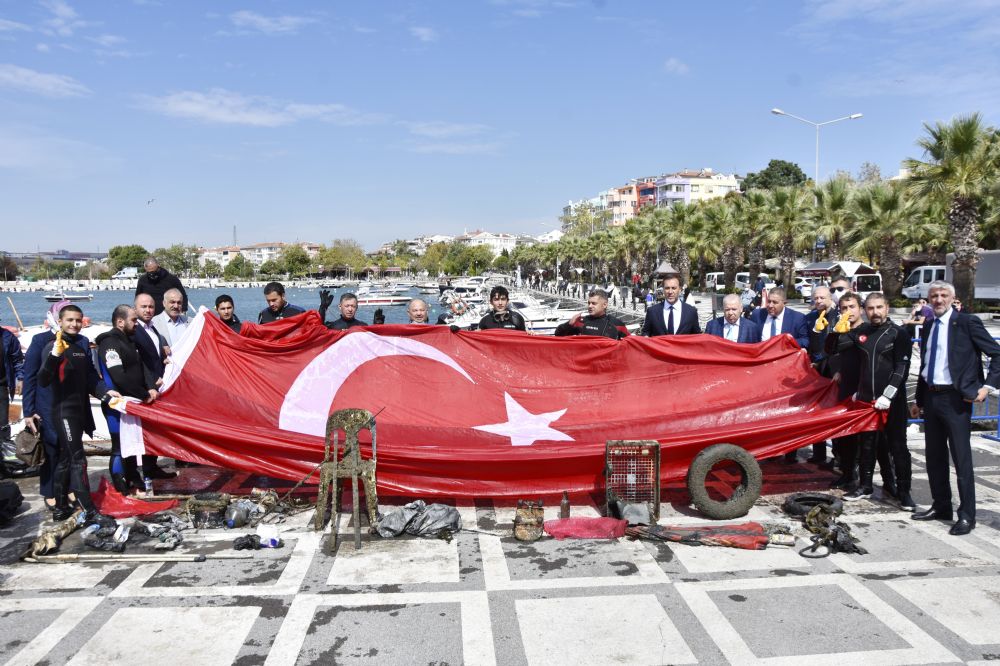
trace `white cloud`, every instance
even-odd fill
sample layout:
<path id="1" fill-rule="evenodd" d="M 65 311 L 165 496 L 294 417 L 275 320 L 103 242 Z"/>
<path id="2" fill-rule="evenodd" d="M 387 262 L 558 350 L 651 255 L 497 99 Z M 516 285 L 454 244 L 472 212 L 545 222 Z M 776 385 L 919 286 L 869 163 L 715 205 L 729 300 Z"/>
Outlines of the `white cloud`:
<path id="1" fill-rule="evenodd" d="M 41 5 L 51 12 L 52 17 L 44 21 L 42 31 L 47 34 L 53 34 L 65 37 L 72 36 L 76 30 L 96 24 L 81 19 L 76 11 L 67 3 L 63 0 L 41 0 Z"/>
<path id="2" fill-rule="evenodd" d="M 689 73 L 690 67 L 685 63 L 674 57 L 670 57 L 664 62 L 663 69 L 668 73 L 680 75 L 685 75 Z"/>
<path id="3" fill-rule="evenodd" d="M 32 31 L 30 27 L 24 24 L 0 18 L 0 32 L 30 31 Z"/>
<path id="4" fill-rule="evenodd" d="M 410 149 L 414 153 L 427 154 L 465 155 L 484 154 L 494 154 L 499 151 L 500 145 L 498 142 L 442 142 L 438 143 L 412 143 Z"/>
<path id="5" fill-rule="evenodd" d="M 35 47 L 37 51 L 43 53 L 47 53 L 51 50 L 49 45 L 45 43 L 38 43 Z"/>
<path id="6" fill-rule="evenodd" d="M 87 37 L 88 40 L 101 46 L 107 48 L 111 48 L 128 41 L 125 38 L 120 36 L 108 34 L 103 34 L 97 37 Z"/>
<path id="7" fill-rule="evenodd" d="M 433 28 L 427 27 L 413 26 L 409 28 L 409 30 L 412 36 L 423 42 L 428 43 L 437 41 L 438 37 L 438 33 Z"/>
<path id="8" fill-rule="evenodd" d="M 87 87 L 68 76 L 56 74 L 48 74 L 10 64 L 0 64 L 0 88 L 11 88 L 50 97 L 72 97 L 86 95 L 91 92 Z"/>
<path id="9" fill-rule="evenodd" d="M 147 96 L 140 101 L 144 107 L 167 116 L 191 119 L 209 123 L 228 124 L 262 127 L 276 127 L 288 125 L 303 120 L 317 120 L 343 126 L 371 124 L 385 121 L 387 117 L 377 114 L 366 114 L 341 104 L 303 104 L 283 101 L 261 96 L 248 96 L 216 87 L 206 93 L 195 91 L 183 91 L 159 97 Z"/>
<path id="10" fill-rule="evenodd" d="M 242 10 L 229 15 L 230 20 L 236 27 L 250 31 L 255 31 L 267 34 L 294 34 L 301 28 L 316 21 L 315 19 L 299 16 L 278 16 L 270 17 L 246 10 Z"/>
<path id="11" fill-rule="evenodd" d="M 471 136 L 481 134 L 490 128 L 486 125 L 478 124 L 467 124 L 451 123 L 440 121 L 402 121 L 398 124 L 406 127 L 412 135 L 429 138 L 439 139 L 463 136 Z"/>

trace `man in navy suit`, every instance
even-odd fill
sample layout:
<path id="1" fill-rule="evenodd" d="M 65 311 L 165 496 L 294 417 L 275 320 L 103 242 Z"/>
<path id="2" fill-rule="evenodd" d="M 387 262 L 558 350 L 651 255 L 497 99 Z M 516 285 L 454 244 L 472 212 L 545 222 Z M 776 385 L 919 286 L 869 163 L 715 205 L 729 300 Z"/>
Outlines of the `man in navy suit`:
<path id="1" fill-rule="evenodd" d="M 775 287 L 769 291 L 766 308 L 759 308 L 752 313 L 751 320 L 761 326 L 762 340 L 767 340 L 779 334 L 784 333 L 790 334 L 802 348 L 809 348 L 809 337 L 805 322 L 805 315 L 786 307 L 786 290 L 782 287 Z"/>
<path id="2" fill-rule="evenodd" d="M 137 316 L 134 339 L 144 366 L 156 380 L 156 388 L 160 387 L 165 370 L 165 364 L 170 352 L 166 339 L 157 329 L 155 323 L 155 302 L 150 294 L 140 294 L 135 297 L 134 304 Z M 142 455 L 143 474 L 150 479 L 168 479 L 176 477 L 176 473 L 164 470 L 157 465 L 157 455 Z"/>
<path id="3" fill-rule="evenodd" d="M 742 311 L 742 304 L 739 294 L 727 294 L 723 300 L 723 316 L 712 320 L 707 323 L 705 332 L 710 335 L 715 335 L 734 342 L 743 343 L 755 343 L 761 341 L 761 331 L 759 325 L 747 319 L 740 316 Z"/>
<path id="4" fill-rule="evenodd" d="M 911 416 L 918 418 L 922 410 L 925 421 L 925 456 L 932 498 L 931 508 L 912 514 L 915 520 L 952 520 L 952 498 L 949 477 L 949 450 L 955 464 L 960 502 L 957 512 L 958 518 L 950 530 L 951 535 L 966 535 L 975 527 L 975 488 L 970 440 L 972 404 L 983 402 L 991 390 L 1000 386 L 1000 347 L 976 316 L 954 310 L 955 293 L 953 285 L 942 280 L 930 283 L 928 296 L 935 318 L 923 325 L 920 343 L 921 361 L 915 404 L 910 405 Z M 989 358 L 989 374 L 984 378 L 981 360 L 983 353 Z"/>
<path id="5" fill-rule="evenodd" d="M 696 308 L 680 301 L 681 289 L 679 276 L 675 274 L 668 274 L 663 280 L 663 286 L 665 301 L 648 308 L 642 330 L 642 335 L 651 337 L 666 335 L 699 334 L 702 332 L 699 323 Z"/>

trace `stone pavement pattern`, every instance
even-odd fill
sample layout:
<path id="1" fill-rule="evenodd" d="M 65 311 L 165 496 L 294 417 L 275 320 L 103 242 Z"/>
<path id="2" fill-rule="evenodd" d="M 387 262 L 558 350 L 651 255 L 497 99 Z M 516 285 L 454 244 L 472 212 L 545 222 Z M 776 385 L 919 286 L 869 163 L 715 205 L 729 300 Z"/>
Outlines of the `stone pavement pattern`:
<path id="1" fill-rule="evenodd" d="M 453 540 L 367 538 L 358 552 L 348 537 L 333 557 L 325 552 L 325 537 L 311 531 L 311 511 L 295 516 L 282 526 L 285 549 L 257 551 L 250 560 L 195 563 L 28 564 L 15 561 L 38 529 L 42 508 L 31 479 L 21 482 L 32 509 L 0 533 L 0 663 L 15 664 L 235 664 L 654 664 L 837 663 L 895 664 L 988 663 L 1000 658 L 1000 449 L 976 436 L 978 527 L 969 537 L 950 537 L 947 523 L 918 523 L 879 499 L 849 505 L 845 517 L 869 554 L 806 559 L 796 552 L 807 543 L 800 528 L 797 548 L 753 551 L 627 541 L 557 541 L 547 538 L 529 545 L 490 533 L 509 532 L 514 510 L 485 503 L 459 507 L 466 528 Z M 751 511 L 750 520 L 779 520 L 782 493 L 825 487 L 832 475 L 807 464 L 788 465 L 765 462 L 766 494 Z M 205 530 L 187 536 L 185 552 L 230 552 L 232 539 L 243 531 Z M 261 477 L 189 467 L 181 475 L 217 474 L 211 489 L 246 494 Z M 671 486 L 662 509 L 661 524 L 704 522 L 685 502 L 680 486 Z M 909 437 L 915 460 L 915 497 L 924 504 L 929 497 L 922 455 L 922 435 Z M 597 515 L 596 505 L 573 506 L 574 515 Z M 344 515 L 338 528 L 352 533 Z"/>

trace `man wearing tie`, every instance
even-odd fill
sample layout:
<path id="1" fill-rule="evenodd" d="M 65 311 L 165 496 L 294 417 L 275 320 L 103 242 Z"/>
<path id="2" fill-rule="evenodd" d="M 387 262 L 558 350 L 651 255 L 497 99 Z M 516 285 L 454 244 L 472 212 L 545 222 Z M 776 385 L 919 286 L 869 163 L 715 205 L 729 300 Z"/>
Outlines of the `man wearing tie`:
<path id="1" fill-rule="evenodd" d="M 709 321 L 705 332 L 710 335 L 715 335 L 734 342 L 743 343 L 755 343 L 761 341 L 761 333 L 760 326 L 753 322 L 740 316 L 742 311 L 742 304 L 740 296 L 736 294 L 727 294 L 723 300 L 723 316 Z"/>
<path id="2" fill-rule="evenodd" d="M 805 321 L 805 315 L 786 307 L 786 290 L 782 287 L 775 287 L 769 291 L 766 308 L 759 308 L 752 313 L 751 320 L 760 325 L 762 332 L 762 340 L 766 341 L 782 333 L 791 334 L 800 347 L 809 348 L 809 336 Z"/>
<path id="3" fill-rule="evenodd" d="M 154 323 L 155 315 L 155 302 L 150 294 L 140 294 L 135 297 L 134 305 L 137 315 L 134 338 L 142 363 L 154 378 L 156 388 L 161 387 L 165 364 L 169 351 L 166 340 L 158 331 Z M 151 479 L 167 479 L 176 477 L 176 473 L 164 470 L 158 466 L 156 455 L 142 455 L 142 467 L 144 476 Z"/>
<path id="4" fill-rule="evenodd" d="M 953 309 L 955 294 L 953 285 L 942 280 L 930 283 L 928 296 L 935 318 L 923 325 L 920 343 L 921 367 L 917 386 L 916 403 L 910 405 L 911 416 L 917 419 L 922 411 L 925 422 L 925 454 L 932 499 L 931 508 L 912 514 L 915 520 L 952 520 L 953 510 L 949 476 L 949 450 L 955 465 L 960 502 L 957 513 L 958 518 L 950 530 L 951 535 L 966 535 L 975 527 L 975 488 L 970 439 L 972 407 L 974 402 L 982 403 L 1000 381 L 1000 347 L 986 330 L 979 318 Z M 990 358 L 989 373 L 984 379 L 981 358 L 983 354 Z"/>
<path id="5" fill-rule="evenodd" d="M 698 320 L 696 308 L 680 301 L 681 288 L 679 275 L 669 273 L 663 280 L 665 302 L 651 306 L 647 310 L 642 330 L 642 335 L 649 336 L 697 334 L 702 333 Z"/>

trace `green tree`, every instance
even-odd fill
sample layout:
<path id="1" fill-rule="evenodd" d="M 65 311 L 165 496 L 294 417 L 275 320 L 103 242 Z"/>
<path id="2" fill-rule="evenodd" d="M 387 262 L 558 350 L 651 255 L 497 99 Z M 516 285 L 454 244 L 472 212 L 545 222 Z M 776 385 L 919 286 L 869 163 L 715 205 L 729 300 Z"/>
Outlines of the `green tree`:
<path id="1" fill-rule="evenodd" d="M 254 273 L 254 267 L 250 261 L 240 254 L 235 256 L 226 266 L 223 273 L 224 277 L 228 280 L 248 279 L 253 277 Z"/>
<path id="2" fill-rule="evenodd" d="M 924 124 L 926 135 L 918 140 L 918 145 L 924 152 L 925 160 L 911 158 L 904 161 L 904 166 L 912 171 L 908 183 L 914 193 L 920 196 L 944 198 L 949 202 L 948 217 L 950 238 L 955 257 L 952 267 L 957 298 L 966 304 L 973 305 L 976 266 L 982 203 L 996 186 L 996 181 L 1000 172 L 1000 131 L 986 127 L 980 114 L 957 117 L 949 123 Z"/>
<path id="3" fill-rule="evenodd" d="M 157 248 L 153 253 L 161 266 L 176 275 L 183 276 L 190 274 L 197 264 L 197 247 L 193 245 L 174 244 L 166 248 Z"/>
<path id="4" fill-rule="evenodd" d="M 797 164 L 779 159 L 772 159 L 766 168 L 759 172 L 748 173 L 741 186 L 742 190 L 760 189 L 773 190 L 780 187 L 795 187 L 806 183 L 807 177 Z"/>
<path id="5" fill-rule="evenodd" d="M 315 260 L 316 264 L 323 267 L 322 271 L 326 273 L 335 272 L 355 272 L 364 268 L 367 264 L 367 258 L 361 245 L 353 239 L 335 239 L 330 246 L 322 249 Z"/>
<path id="6" fill-rule="evenodd" d="M 583 202 L 575 206 L 572 206 L 570 212 L 559 217 L 567 236 L 588 236 L 606 227 L 612 216 L 609 210 L 599 210 L 589 202 Z"/>
<path id="7" fill-rule="evenodd" d="M 281 261 L 272 259 L 264 262 L 259 269 L 259 274 L 269 276 L 276 276 L 286 273 L 285 268 Z"/>
<path id="8" fill-rule="evenodd" d="M 855 224 L 849 238 L 853 243 L 849 249 L 851 253 L 879 257 L 879 269 L 884 281 L 884 291 L 890 300 L 900 296 L 902 285 L 902 254 L 918 211 L 915 202 L 902 187 L 888 183 L 876 182 L 858 191 L 854 197 L 851 206 Z"/>
<path id="9" fill-rule="evenodd" d="M 421 270 L 425 270 L 431 276 L 442 274 L 444 258 L 447 254 L 449 247 L 447 243 L 440 242 L 429 245 L 424 254 L 418 260 L 418 266 Z"/>
<path id="10" fill-rule="evenodd" d="M 797 187 L 777 188 L 770 193 L 770 216 L 765 225 L 765 233 L 777 248 L 780 262 L 782 278 L 787 288 L 791 288 L 793 284 L 795 258 L 798 251 L 808 249 L 815 240 L 815 233 L 808 219 L 811 199 L 802 188 Z"/>
<path id="11" fill-rule="evenodd" d="M 216 278 L 223 275 L 223 269 L 219 263 L 213 260 L 207 260 L 202 268 L 202 271 L 205 276 L 211 278 Z"/>
<path id="12" fill-rule="evenodd" d="M 292 276 L 301 276 L 308 272 L 311 262 L 307 252 L 300 245 L 288 245 L 283 248 L 278 262 L 284 267 L 282 272 L 286 272 Z"/>
<path id="13" fill-rule="evenodd" d="M 150 255 L 147 250 L 141 245 L 112 246 L 108 253 L 110 268 L 113 272 L 118 272 L 125 268 L 132 267 L 138 268 L 141 272 L 145 258 Z"/>
<path id="14" fill-rule="evenodd" d="M 5 281 L 16 280 L 21 271 L 16 264 L 6 253 L 2 253 L 2 270 L 0 274 Z"/>
<path id="15" fill-rule="evenodd" d="M 826 181 L 821 187 L 814 187 L 812 191 L 816 205 L 811 209 L 811 218 L 813 222 L 815 232 L 826 239 L 831 258 L 837 259 L 842 258 L 843 239 L 850 232 L 852 219 L 850 207 L 852 191 L 849 181 L 843 178 L 837 178 Z"/>

